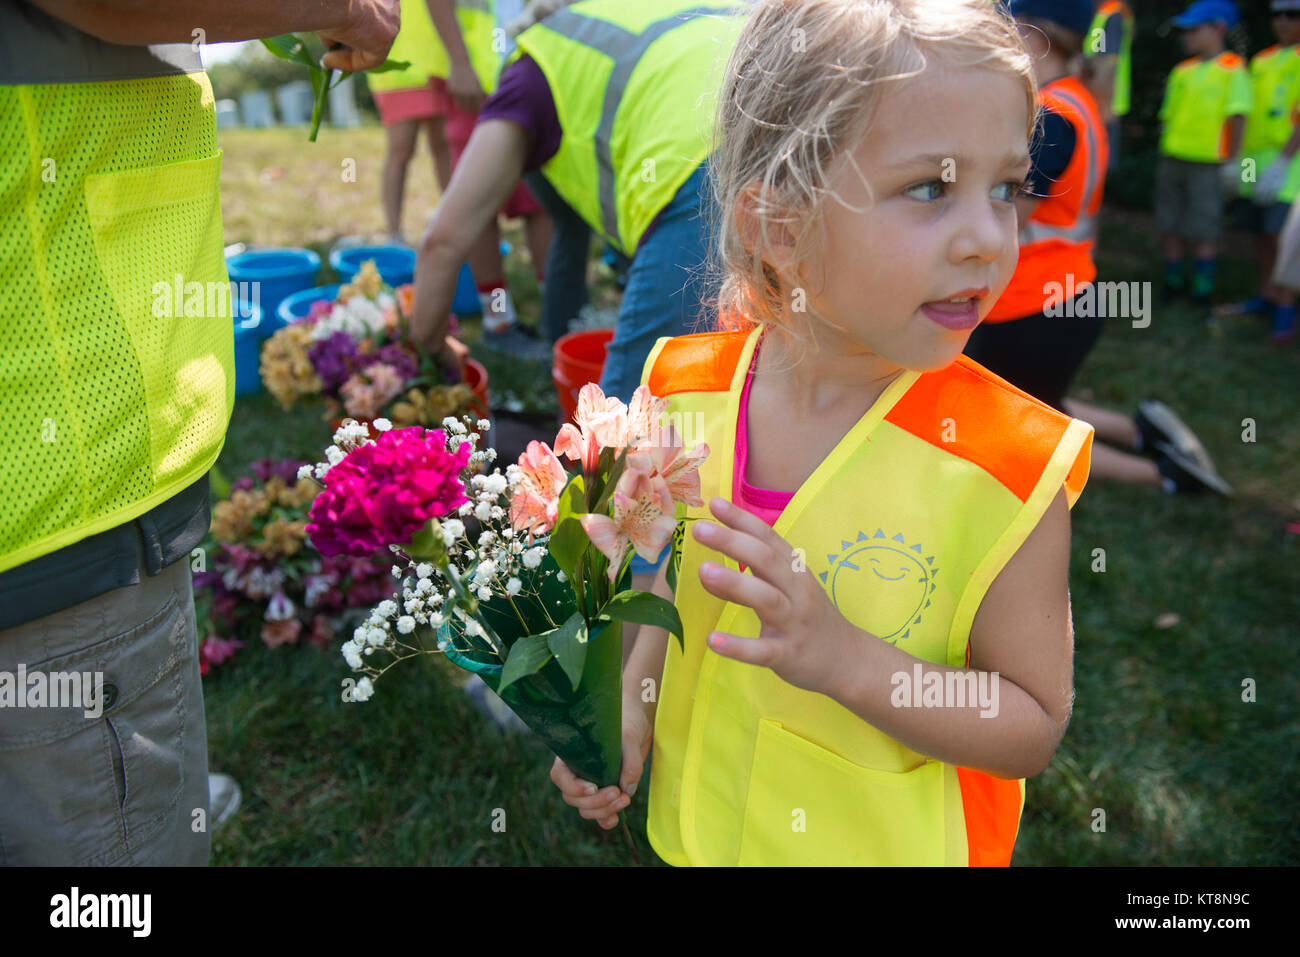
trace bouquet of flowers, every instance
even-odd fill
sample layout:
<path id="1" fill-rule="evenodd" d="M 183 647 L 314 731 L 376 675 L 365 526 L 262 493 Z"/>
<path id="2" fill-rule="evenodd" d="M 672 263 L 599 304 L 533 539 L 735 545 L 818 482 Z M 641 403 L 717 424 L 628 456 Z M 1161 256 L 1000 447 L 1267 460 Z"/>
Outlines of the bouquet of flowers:
<path id="1" fill-rule="evenodd" d="M 352 283 L 341 286 L 334 302 L 317 302 L 307 316 L 275 332 L 262 346 L 260 373 L 267 388 L 286 409 L 305 395 L 324 397 L 327 419 L 335 419 L 341 412 L 358 420 L 387 418 L 399 426 L 438 424 L 444 417 L 473 413 L 485 416 L 488 411 L 456 369 L 445 366 L 440 358 L 416 346 L 408 331 L 413 289 L 410 284 L 396 289 L 385 285 L 372 260 L 365 262 Z"/>
<path id="2" fill-rule="evenodd" d="M 261 459 L 252 465 L 256 477 L 243 477 L 232 483 L 228 497 L 215 505 L 210 531 L 203 549 L 203 568 L 194 574 L 197 614 L 201 626 L 200 667 L 203 675 L 229 659 L 256 635 L 269 647 L 299 643 L 305 634 L 307 642 L 321 648 L 329 647 L 348 620 L 363 617 L 369 606 L 392 595 L 395 590 L 383 550 L 371 556 L 340 556 L 324 558 L 306 546 L 308 509 L 319 488 L 317 482 L 297 477 L 301 461 Z"/>
<path id="3" fill-rule="evenodd" d="M 553 447 L 532 441 L 516 463 L 487 472 L 496 450 L 478 448 L 479 434 L 468 422 L 448 417 L 441 430 L 395 429 L 389 421 L 376 420 L 377 440 L 356 423 L 344 423 L 323 463 L 301 470 L 323 481 L 306 526 L 312 542 L 324 555 L 361 555 L 386 546 L 398 557 L 401 594 L 378 605 L 341 648 L 352 671 L 364 673 L 353 691 L 354 701 L 371 698 L 377 679 L 402 659 L 437 653 L 481 677 L 579 776 L 604 784 L 616 782 L 620 770 L 622 621 L 661 626 L 683 641 L 680 618 L 669 600 L 627 588 L 632 552 L 652 561 L 672 541 L 686 503 L 700 505 L 698 466 L 709 452 L 705 444 L 686 451 L 672 426 L 658 428 L 665 403 L 640 386 L 628 407 L 590 383 L 581 391 L 575 423 L 562 426 Z M 570 476 L 559 456 L 577 463 L 581 470 Z"/>

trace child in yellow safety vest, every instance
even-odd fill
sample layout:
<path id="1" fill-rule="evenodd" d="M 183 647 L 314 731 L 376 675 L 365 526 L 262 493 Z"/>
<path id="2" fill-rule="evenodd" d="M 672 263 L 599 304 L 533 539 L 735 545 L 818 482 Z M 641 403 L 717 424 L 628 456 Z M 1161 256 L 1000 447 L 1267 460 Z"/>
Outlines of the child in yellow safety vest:
<path id="1" fill-rule="evenodd" d="M 721 205 L 722 329 L 657 341 L 642 376 L 688 437 L 711 450 L 699 469 L 702 505 L 681 514 L 680 544 L 654 588 L 675 602 L 686 629 L 683 647 L 658 628 L 641 628 L 624 674 L 623 768 L 618 787 L 598 791 L 557 760 L 551 776 L 569 804 L 607 829 L 630 798 L 653 748 L 647 835 L 656 852 L 672 865 L 863 864 L 1007 865 L 1012 854 L 1028 779 L 1048 766 L 1069 721 L 1072 692 L 1068 514 L 1087 478 L 1093 429 L 1029 396 L 961 354 L 966 339 L 1008 284 L 1017 260 L 1016 199 L 1027 175 L 1037 93 L 1031 62 L 1007 13 L 984 0 L 760 0 L 749 17 L 725 71 L 717 112 L 715 173 Z"/>
<path id="2" fill-rule="evenodd" d="M 1225 34 L 1240 22 L 1236 5 L 1228 0 L 1195 0 L 1182 15 L 1173 18 L 1189 58 L 1179 63 L 1169 75 L 1159 115 L 1163 125 L 1157 166 L 1155 215 L 1157 228 L 1164 237 L 1164 291 L 1167 297 L 1185 293 L 1184 241 L 1193 243 L 1194 269 L 1190 292 L 1193 303 L 1208 306 L 1217 268 L 1217 245 L 1221 232 L 1223 193 L 1236 196 L 1242 173 L 1239 155 L 1246 114 L 1250 113 L 1252 98 L 1248 69 L 1241 56 L 1225 49 Z"/>
<path id="3" fill-rule="evenodd" d="M 1295 339 L 1295 292 L 1272 281 L 1279 241 L 1287 216 L 1300 188 L 1300 84 L 1300 0 L 1272 0 L 1272 26 L 1277 42 L 1256 54 L 1249 63 L 1252 86 L 1252 108 L 1246 122 L 1242 146 L 1242 159 L 1250 161 L 1250 176 L 1241 176 L 1240 193 L 1234 204 L 1239 224 L 1257 234 L 1258 295 L 1248 301 L 1215 308 L 1215 320 L 1246 314 L 1265 315 L 1272 319 L 1271 340 L 1280 344 Z"/>

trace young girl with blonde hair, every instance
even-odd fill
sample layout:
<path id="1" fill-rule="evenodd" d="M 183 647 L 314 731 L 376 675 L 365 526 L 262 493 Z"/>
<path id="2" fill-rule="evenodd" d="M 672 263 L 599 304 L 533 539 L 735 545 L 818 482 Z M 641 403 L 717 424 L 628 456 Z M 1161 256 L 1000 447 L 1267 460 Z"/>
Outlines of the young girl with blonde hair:
<path id="1" fill-rule="evenodd" d="M 687 509 L 674 596 L 662 569 L 655 589 L 675 601 L 686 628 L 684 647 L 659 629 L 641 629 L 624 676 L 624 762 L 619 788 L 594 789 L 557 760 L 551 776 L 569 804 L 607 829 L 627 804 L 653 747 L 647 831 L 654 850 L 670 864 L 1008 864 L 1024 803 L 1024 780 L 1046 769 L 1068 725 L 1073 697 L 1068 513 L 1086 481 L 1092 429 L 1027 395 L 960 354 L 967 338 L 1007 285 L 1017 262 L 1017 195 L 1027 174 L 1036 95 L 1031 63 L 1011 21 L 989 0 L 768 0 L 756 4 L 730 59 L 717 108 L 716 176 L 721 210 L 722 330 L 658 341 L 643 379 L 710 454 L 700 469 L 703 507 Z"/>

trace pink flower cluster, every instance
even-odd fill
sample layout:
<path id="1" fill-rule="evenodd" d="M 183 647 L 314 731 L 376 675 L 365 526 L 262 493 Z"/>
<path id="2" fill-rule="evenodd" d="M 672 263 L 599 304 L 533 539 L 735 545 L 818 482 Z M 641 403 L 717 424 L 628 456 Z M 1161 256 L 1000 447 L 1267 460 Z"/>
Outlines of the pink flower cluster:
<path id="1" fill-rule="evenodd" d="M 459 473 L 466 467 L 471 450 L 470 443 L 462 443 L 455 453 L 447 451 L 444 431 L 413 427 L 381 433 L 377 441 L 356 447 L 324 475 L 325 488 L 313 502 L 306 530 L 314 546 L 324 555 L 368 555 L 391 544 L 406 544 L 430 519 L 441 518 L 468 502 Z"/>
<path id="2" fill-rule="evenodd" d="M 347 414 L 356 418 L 369 420 L 379 417 L 383 408 L 392 400 L 402 393 L 407 380 L 403 374 L 391 365 L 381 362 L 376 362 L 367 367 L 363 373 L 354 373 L 339 387 Z"/>
<path id="3" fill-rule="evenodd" d="M 521 478 L 512 495 L 510 520 L 517 531 L 540 535 L 552 527 L 557 517 L 558 500 L 568 480 L 557 455 L 581 462 L 589 485 L 598 468 L 601 451 L 612 448 L 616 456 L 628 448 L 624 470 L 611 497 L 611 514 L 586 514 L 578 519 L 595 547 L 610 560 L 609 579 L 614 581 L 629 547 L 648 562 L 656 559 L 676 528 L 675 502 L 701 507 L 698 467 L 710 451 L 705 443 L 686 451 L 672 424 L 661 430 L 657 423 L 668 402 L 653 396 L 645 385 L 639 386 L 628 407 L 615 397 L 606 397 L 598 385 L 588 384 L 581 390 L 574 424 L 564 424 L 557 435 L 554 449 L 533 441 L 518 462 Z"/>

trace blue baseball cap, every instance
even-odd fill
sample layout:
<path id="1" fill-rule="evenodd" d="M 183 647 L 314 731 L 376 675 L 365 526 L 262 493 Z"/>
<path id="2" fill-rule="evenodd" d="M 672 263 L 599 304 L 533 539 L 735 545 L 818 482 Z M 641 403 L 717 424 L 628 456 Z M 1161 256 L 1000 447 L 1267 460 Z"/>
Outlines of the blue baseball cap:
<path id="1" fill-rule="evenodd" d="M 1039 18 L 1057 23 L 1086 37 L 1094 17 L 1094 5 L 1092 0 L 1010 0 L 1009 9 L 1012 16 L 1019 20 L 1032 17 Z"/>
<path id="2" fill-rule="evenodd" d="M 1172 23 L 1178 28 L 1189 28 L 1221 20 L 1230 29 L 1239 22 L 1239 14 L 1236 4 L 1227 0 L 1195 0 L 1184 13 L 1172 19 Z"/>

